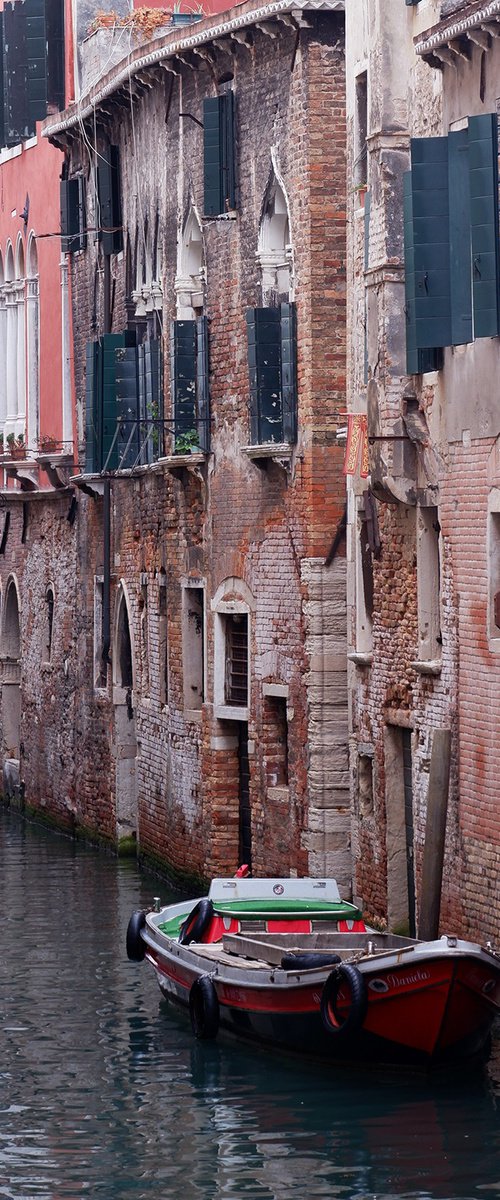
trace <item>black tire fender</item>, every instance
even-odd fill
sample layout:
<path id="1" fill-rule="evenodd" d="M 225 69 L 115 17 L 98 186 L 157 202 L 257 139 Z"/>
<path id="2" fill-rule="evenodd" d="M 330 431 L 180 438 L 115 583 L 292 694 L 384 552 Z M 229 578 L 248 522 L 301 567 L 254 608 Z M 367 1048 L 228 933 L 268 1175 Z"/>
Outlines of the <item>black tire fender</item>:
<path id="1" fill-rule="evenodd" d="M 126 936 L 126 948 L 127 956 L 130 961 L 139 962 L 143 961 L 145 954 L 145 944 L 141 936 L 141 932 L 145 925 L 146 917 L 144 910 L 137 910 L 132 915 L 128 924 Z"/>
<path id="2" fill-rule="evenodd" d="M 192 942 L 200 942 L 214 915 L 213 903 L 207 898 L 202 898 L 195 906 L 186 918 L 180 927 L 178 941 L 179 945 L 188 945 Z"/>
<path id="3" fill-rule="evenodd" d="M 192 985 L 189 994 L 189 1007 L 192 1029 L 196 1038 L 203 1040 L 214 1039 L 218 1033 L 220 1021 L 220 1008 L 215 986 L 210 976 L 205 974 L 197 978 Z"/>
<path id="4" fill-rule="evenodd" d="M 331 972 L 324 985 L 321 998 L 321 1015 L 324 1027 L 327 1031 L 339 1040 L 347 1039 L 357 1032 L 362 1026 L 366 1015 L 368 1000 L 366 984 L 361 972 L 353 964 L 343 963 Z M 341 990 L 344 998 L 347 990 L 350 996 L 350 1001 L 346 1016 L 342 1016 L 339 1010 L 338 1002 Z"/>
<path id="5" fill-rule="evenodd" d="M 295 952 L 291 952 L 282 956 L 281 963 L 282 970 L 301 972 L 299 971 L 318 969 L 327 966 L 331 966 L 341 962 L 340 956 L 336 954 L 330 954 L 315 952 L 307 952 L 301 953 Z"/>

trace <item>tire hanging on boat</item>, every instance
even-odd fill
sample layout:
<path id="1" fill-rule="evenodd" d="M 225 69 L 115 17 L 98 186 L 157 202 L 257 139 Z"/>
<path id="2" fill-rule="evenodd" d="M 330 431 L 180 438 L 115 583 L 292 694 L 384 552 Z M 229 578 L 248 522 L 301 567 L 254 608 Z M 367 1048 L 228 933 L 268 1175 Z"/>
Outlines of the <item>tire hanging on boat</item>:
<path id="1" fill-rule="evenodd" d="M 208 898 L 204 898 L 197 903 L 180 927 L 178 941 L 179 945 L 188 945 L 192 942 L 200 942 L 211 921 L 214 914 L 213 904 Z"/>
<path id="2" fill-rule="evenodd" d="M 218 1033 L 220 1021 L 220 1011 L 218 998 L 214 984 L 209 975 L 202 975 L 195 980 L 191 987 L 189 995 L 189 1007 L 192 1029 L 196 1038 L 204 1040 L 214 1039 Z"/>
<path id="3" fill-rule="evenodd" d="M 368 1000 L 365 980 L 359 970 L 351 964 L 343 963 L 330 973 L 324 985 L 322 993 L 320 1010 L 324 1028 L 339 1040 L 347 1040 L 362 1027 L 366 1013 Z M 345 997 L 346 990 L 350 996 L 349 1008 L 344 1016 L 339 1010 L 339 995 L 342 988 Z"/>
<path id="4" fill-rule="evenodd" d="M 145 944 L 141 936 L 141 932 L 144 927 L 146 919 L 144 910 L 137 910 L 132 915 L 128 924 L 126 936 L 126 948 L 127 956 L 130 961 L 139 962 L 143 961 L 145 954 Z"/>

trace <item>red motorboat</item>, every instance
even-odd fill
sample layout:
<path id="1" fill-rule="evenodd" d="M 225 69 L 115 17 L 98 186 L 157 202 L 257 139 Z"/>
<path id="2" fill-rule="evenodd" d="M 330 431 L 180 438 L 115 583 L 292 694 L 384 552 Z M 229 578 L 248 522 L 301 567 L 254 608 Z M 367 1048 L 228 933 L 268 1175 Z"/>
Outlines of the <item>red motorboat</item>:
<path id="1" fill-rule="evenodd" d="M 383 1062 L 432 1063 L 487 1055 L 492 1025 L 500 1007 L 500 955 L 493 948 L 447 936 L 426 942 L 367 929 L 357 908 L 341 899 L 335 881 L 307 879 L 214 879 L 207 897 L 132 915 L 127 932 L 128 958 L 151 962 L 163 995 L 188 1007 L 195 1036 L 209 1039 L 224 1030 L 274 1046 L 324 1058 Z"/>

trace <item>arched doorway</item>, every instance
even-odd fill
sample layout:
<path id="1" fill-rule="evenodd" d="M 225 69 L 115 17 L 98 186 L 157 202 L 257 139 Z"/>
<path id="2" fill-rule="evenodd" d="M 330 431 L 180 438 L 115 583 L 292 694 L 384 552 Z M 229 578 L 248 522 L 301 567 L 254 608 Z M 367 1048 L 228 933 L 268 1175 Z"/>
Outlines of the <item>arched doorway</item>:
<path id="1" fill-rule="evenodd" d="M 113 692 L 116 770 L 115 781 L 117 842 L 119 846 L 126 839 L 137 839 L 137 791 L 136 768 L 137 746 L 134 700 L 134 659 L 126 594 L 122 584 L 117 595 L 113 663 Z"/>
<path id="2" fill-rule="evenodd" d="M 2 699 L 3 759 L 19 760 L 20 748 L 21 701 L 20 690 L 21 643 L 20 630 L 19 602 L 16 581 L 12 578 L 8 581 L 5 598 L 2 627 L 2 650 L 1 654 L 2 676 Z"/>

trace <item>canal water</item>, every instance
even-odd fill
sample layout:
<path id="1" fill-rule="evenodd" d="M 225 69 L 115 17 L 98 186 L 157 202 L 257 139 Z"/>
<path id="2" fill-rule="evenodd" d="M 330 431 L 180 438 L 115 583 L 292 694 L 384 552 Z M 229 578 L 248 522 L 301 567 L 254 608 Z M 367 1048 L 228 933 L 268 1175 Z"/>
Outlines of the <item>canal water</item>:
<path id="1" fill-rule="evenodd" d="M 343 1068 L 335 1071 L 230 1042 L 196 1043 L 186 1017 L 163 1002 L 150 968 L 127 962 L 124 946 L 128 918 L 133 909 L 150 903 L 154 893 L 168 899 L 166 886 L 138 874 L 135 867 L 46 832 L 0 808 L 0 1039 L 0 1197 L 6 1200 L 220 1200 L 314 1200 L 321 1197 L 367 1200 L 496 1200 L 500 1195 L 500 1038 L 485 1072 L 427 1079 L 418 1074 L 372 1073 Z"/>

